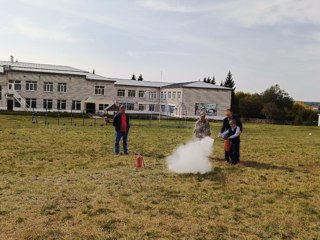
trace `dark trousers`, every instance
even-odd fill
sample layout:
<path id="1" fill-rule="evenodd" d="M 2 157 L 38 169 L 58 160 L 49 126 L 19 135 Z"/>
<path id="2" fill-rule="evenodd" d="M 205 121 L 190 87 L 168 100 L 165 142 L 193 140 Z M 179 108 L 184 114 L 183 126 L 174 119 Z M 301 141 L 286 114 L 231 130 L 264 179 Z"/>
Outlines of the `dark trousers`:
<path id="1" fill-rule="evenodd" d="M 124 154 L 128 154 L 127 142 L 128 136 L 128 132 L 122 132 L 118 131 L 116 132 L 115 147 L 115 154 L 119 154 L 120 152 L 119 141 L 120 143 L 121 137 L 123 141 L 123 150 Z"/>
<path id="2" fill-rule="evenodd" d="M 225 151 L 225 160 L 228 161 L 229 161 L 230 155 L 230 151 Z"/>
<path id="3" fill-rule="evenodd" d="M 230 145 L 229 161 L 231 164 L 235 164 L 239 163 L 240 159 L 239 160 L 240 154 L 240 142 L 232 142 L 231 140 Z"/>

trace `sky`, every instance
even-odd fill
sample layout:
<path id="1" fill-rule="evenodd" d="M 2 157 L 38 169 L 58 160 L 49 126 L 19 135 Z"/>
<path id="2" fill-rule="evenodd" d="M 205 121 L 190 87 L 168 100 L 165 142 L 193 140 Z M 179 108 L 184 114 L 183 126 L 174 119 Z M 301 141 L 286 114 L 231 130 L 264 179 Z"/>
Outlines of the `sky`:
<path id="1" fill-rule="evenodd" d="M 172 82 L 195 81 L 214 75 L 218 84 L 227 77 L 228 70 L 232 73 L 236 86 L 236 91 L 260 93 L 271 86 L 277 84 L 296 100 L 307 101 L 320 101 L 320 25 L 320 0 L 102 0 L 0 0 L 0 60 L 9 60 L 11 55 L 20 62 L 29 62 L 65 65 L 95 72 L 106 77 L 131 78 L 132 74 L 143 75 L 144 80 Z"/>

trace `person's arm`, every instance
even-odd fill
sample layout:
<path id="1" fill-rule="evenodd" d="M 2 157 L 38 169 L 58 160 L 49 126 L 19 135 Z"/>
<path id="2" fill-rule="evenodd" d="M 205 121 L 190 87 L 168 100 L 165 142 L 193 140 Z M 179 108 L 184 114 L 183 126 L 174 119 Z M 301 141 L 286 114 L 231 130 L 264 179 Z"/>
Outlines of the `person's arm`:
<path id="1" fill-rule="evenodd" d="M 130 118 L 128 114 L 126 114 L 127 122 L 127 128 L 129 129 L 131 127 L 130 124 Z"/>
<path id="2" fill-rule="evenodd" d="M 224 131 L 224 132 L 219 134 L 219 137 L 224 138 L 226 138 L 229 133 L 229 130 L 228 130 Z"/>
<path id="3" fill-rule="evenodd" d="M 236 131 L 236 133 L 228 138 L 228 139 L 232 139 L 240 136 L 241 132 L 240 128 L 241 127 L 237 126 Z"/>
<path id="4" fill-rule="evenodd" d="M 235 119 L 237 123 L 238 128 L 239 126 L 241 133 L 243 130 L 243 126 L 239 116 L 237 114 L 235 118 Z"/>
<path id="5" fill-rule="evenodd" d="M 198 125 L 199 121 L 197 120 L 194 127 L 194 133 L 197 131 L 198 127 Z"/>
<path id="6" fill-rule="evenodd" d="M 113 126 L 116 127 L 116 121 L 118 114 L 116 114 L 113 119 Z"/>
<path id="7" fill-rule="evenodd" d="M 227 123 L 226 119 L 227 118 L 223 119 L 223 124 L 221 129 L 220 132 L 221 133 L 225 132 L 227 129 Z"/>
<path id="8" fill-rule="evenodd" d="M 211 136 L 211 131 L 209 122 L 207 121 L 205 132 L 205 136 Z"/>

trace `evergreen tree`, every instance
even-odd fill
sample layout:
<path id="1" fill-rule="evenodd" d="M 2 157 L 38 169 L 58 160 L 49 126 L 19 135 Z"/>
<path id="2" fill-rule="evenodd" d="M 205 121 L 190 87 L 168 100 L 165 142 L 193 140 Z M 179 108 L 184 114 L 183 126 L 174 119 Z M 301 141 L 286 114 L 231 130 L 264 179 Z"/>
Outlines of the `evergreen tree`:
<path id="1" fill-rule="evenodd" d="M 235 96 L 235 84 L 233 80 L 233 78 L 231 72 L 232 71 L 229 71 L 225 81 L 224 84 L 224 86 L 232 89 L 231 96 L 231 109 L 234 111 L 238 110 L 237 101 L 236 97 Z"/>
<path id="2" fill-rule="evenodd" d="M 207 79 L 207 83 L 211 83 L 211 78 L 209 76 Z"/>
<path id="3" fill-rule="evenodd" d="M 206 84 L 207 80 L 206 77 L 205 79 L 204 77 L 203 82 L 205 82 Z"/>
<path id="4" fill-rule="evenodd" d="M 133 74 L 131 80 L 136 80 L 136 78 L 135 74 Z"/>
<path id="5" fill-rule="evenodd" d="M 224 86 L 232 89 L 235 90 L 235 83 L 234 83 L 232 75 L 230 71 L 229 71 L 226 79 L 224 83 Z"/>
<path id="6" fill-rule="evenodd" d="M 211 81 L 211 84 L 215 85 L 216 83 L 214 74 L 213 77 Z"/>
<path id="7" fill-rule="evenodd" d="M 142 73 L 141 75 L 140 73 L 138 80 L 139 81 L 143 81 Z"/>

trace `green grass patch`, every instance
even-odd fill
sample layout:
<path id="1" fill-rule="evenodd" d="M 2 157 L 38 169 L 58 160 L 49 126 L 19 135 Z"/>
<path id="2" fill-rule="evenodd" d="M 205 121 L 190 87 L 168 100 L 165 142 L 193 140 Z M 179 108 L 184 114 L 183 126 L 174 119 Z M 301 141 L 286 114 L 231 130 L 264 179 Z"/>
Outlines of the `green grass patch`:
<path id="1" fill-rule="evenodd" d="M 44 116 L 39 117 L 38 124 L 32 125 L 30 116 L 0 115 L 0 239 L 320 239 L 320 166 L 320 128 L 314 127 L 283 126 L 259 124 L 245 124 L 244 132 L 241 138 L 241 164 L 237 166 L 226 165 L 223 160 L 223 141 L 217 140 L 214 144 L 214 151 L 210 157 L 213 167 L 211 172 L 204 174 L 176 174 L 168 172 L 165 160 L 179 145 L 191 140 L 193 122 L 182 123 L 184 127 L 175 128 L 176 122 L 167 120 L 157 121 L 140 120 L 134 120 L 129 135 L 129 147 L 130 155 L 115 156 L 113 152 L 114 138 L 114 130 L 112 126 L 101 126 L 100 122 L 94 126 L 92 119 L 85 119 L 85 123 L 82 127 L 82 119 L 73 119 L 73 126 L 68 118 L 62 118 L 58 126 L 57 118 L 49 118 L 50 125 L 44 125 Z M 138 172 L 135 167 L 136 153 L 142 153 L 146 167 Z M 220 128 L 220 123 L 211 123 L 212 132 L 215 136 Z"/>

